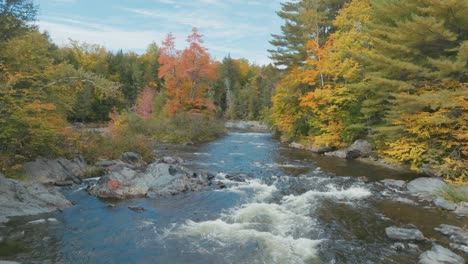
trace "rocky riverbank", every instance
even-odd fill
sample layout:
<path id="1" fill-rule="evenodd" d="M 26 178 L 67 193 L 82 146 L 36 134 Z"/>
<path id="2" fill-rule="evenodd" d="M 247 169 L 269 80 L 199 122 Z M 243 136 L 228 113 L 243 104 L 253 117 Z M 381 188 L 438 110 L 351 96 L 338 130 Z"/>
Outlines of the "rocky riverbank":
<path id="1" fill-rule="evenodd" d="M 215 175 L 207 172 L 194 172 L 182 166 L 183 160 L 177 157 L 165 157 L 147 165 L 138 153 L 126 152 L 118 160 L 105 160 L 97 162 L 93 167 L 102 171 L 102 176 L 96 181 L 82 181 L 89 167 L 80 156 L 71 160 L 62 158 L 53 160 L 39 159 L 24 165 L 24 171 L 27 181 L 20 181 L 7 178 L 0 173 L 0 223 L 7 222 L 9 217 L 40 214 L 63 209 L 73 205 L 70 201 L 66 199 L 60 191 L 60 187 L 67 187 L 74 184 L 83 185 L 92 194 L 101 198 L 111 198 L 122 199 L 136 197 L 149 197 L 181 194 L 179 193 L 202 191 L 211 187 L 218 188 L 223 188 L 222 184 L 214 181 Z"/>
<path id="2" fill-rule="evenodd" d="M 442 224 L 434 229 L 447 237 L 449 241 L 448 245 L 450 249 L 444 247 L 440 245 L 441 241 L 426 238 L 416 225 L 410 225 L 386 227 L 385 232 L 387 237 L 397 242 L 391 247 L 397 251 L 419 251 L 419 246 L 416 244 L 432 244 L 432 248 L 424 252 L 420 255 L 418 263 L 422 264 L 439 263 L 448 263 L 459 264 L 465 263 L 464 258 L 455 252 L 468 255 L 468 231 L 467 227 L 460 227 L 444 224 Z M 418 178 L 409 182 L 387 179 L 376 183 L 372 183 L 383 199 L 388 199 L 398 203 L 408 204 L 428 209 L 437 208 L 440 210 L 450 211 L 462 219 L 467 219 L 468 213 L 468 203 L 464 202 L 456 203 L 448 201 L 440 196 L 440 191 L 448 186 L 443 180 L 436 178 Z M 466 192 L 465 187 L 458 187 L 460 192 Z"/>
<path id="3" fill-rule="evenodd" d="M 0 174 L 0 224 L 9 221 L 8 217 L 29 215 L 33 215 L 43 213 L 52 212 L 57 210 L 61 210 L 72 205 L 73 204 L 63 196 L 55 186 L 46 186 L 40 183 L 31 181 L 23 182 L 6 178 L 4 175 Z"/>

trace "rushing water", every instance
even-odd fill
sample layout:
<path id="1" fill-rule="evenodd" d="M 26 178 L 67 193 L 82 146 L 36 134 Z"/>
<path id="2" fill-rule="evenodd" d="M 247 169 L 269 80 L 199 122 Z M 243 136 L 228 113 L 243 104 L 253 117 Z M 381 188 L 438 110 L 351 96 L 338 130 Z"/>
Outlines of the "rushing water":
<path id="1" fill-rule="evenodd" d="M 82 190 L 69 190 L 66 195 L 77 204 L 59 213 L 30 217 L 21 217 L 0 228 L 0 236 L 8 239 L 0 244 L 0 259 L 13 260 L 26 263 L 415 263 L 418 253 L 398 253 L 390 249 L 393 242 L 385 238 L 384 227 L 396 224 L 417 224 L 426 235 L 442 239 L 432 229 L 441 223 L 461 225 L 461 220 L 451 215 L 378 199 L 379 195 L 371 185 L 358 181 L 356 176 L 366 176 L 373 181 L 386 178 L 407 179 L 412 176 L 354 161 L 348 161 L 316 156 L 305 151 L 289 149 L 273 140 L 270 134 L 232 132 L 222 139 L 200 146 L 160 146 L 157 150 L 159 155 L 177 155 L 185 158 L 188 168 L 217 172 L 217 180 L 223 182 L 228 188 L 152 199 L 137 199 L 122 201 L 99 200 Z M 229 181 L 225 175 L 240 174 L 248 175 L 245 182 Z M 143 206 L 146 210 L 140 213 L 129 210 L 127 206 Z M 36 219 L 49 219 L 43 223 L 27 224 Z M 429 245 L 420 244 L 422 250 Z"/>

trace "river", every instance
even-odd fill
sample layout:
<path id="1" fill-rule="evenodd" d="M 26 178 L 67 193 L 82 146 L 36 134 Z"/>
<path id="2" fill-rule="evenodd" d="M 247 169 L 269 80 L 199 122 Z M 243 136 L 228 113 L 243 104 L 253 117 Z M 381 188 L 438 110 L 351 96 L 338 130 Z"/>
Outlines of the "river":
<path id="1" fill-rule="evenodd" d="M 306 151 L 291 149 L 275 140 L 267 133 L 231 132 L 224 137 L 211 143 L 192 146 L 158 146 L 156 150 L 159 156 L 176 155 L 182 157 L 189 168 L 217 173 L 217 180 L 223 182 L 227 188 L 167 197 L 134 199 L 124 201 L 102 200 L 90 195 L 84 190 L 75 188 L 66 191 L 66 196 L 77 204 L 61 213 L 16 218 L 0 229 L 0 237 L 17 237 L 14 242 L 0 243 L 0 258 L 25 263 L 385 263 L 415 263 L 420 252 L 397 252 L 391 249 L 392 241 L 385 237 L 384 228 L 396 224 L 415 224 L 426 236 L 445 240 L 432 229 L 442 223 L 462 226 L 462 220 L 450 214 L 431 209 L 424 209 L 383 199 L 373 185 L 360 181 L 358 176 L 365 176 L 372 182 L 388 178 L 409 180 L 413 175 L 355 161 L 342 160 L 315 155 Z M 225 175 L 246 174 L 246 182 L 229 181 Z M 128 206 L 140 206 L 146 209 L 143 213 L 129 210 Z M 50 218 L 47 222 L 36 224 L 26 224 L 32 220 Z M 421 243 L 421 250 L 431 247 Z"/>

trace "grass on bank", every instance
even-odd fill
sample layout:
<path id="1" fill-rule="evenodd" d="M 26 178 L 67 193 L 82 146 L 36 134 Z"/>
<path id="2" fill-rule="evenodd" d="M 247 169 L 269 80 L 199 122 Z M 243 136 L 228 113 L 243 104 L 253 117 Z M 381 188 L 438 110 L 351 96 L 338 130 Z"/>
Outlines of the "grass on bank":
<path id="1" fill-rule="evenodd" d="M 459 187 L 451 185 L 448 185 L 440 190 L 438 194 L 445 199 L 452 202 L 457 203 L 464 202 L 468 202 L 468 191 Z"/>
<path id="2" fill-rule="evenodd" d="M 143 118 L 133 112 L 127 112 L 114 118 L 111 123 L 109 133 L 102 135 L 92 135 L 88 134 L 84 136 L 80 150 L 90 165 L 101 159 L 117 159 L 123 153 L 129 151 L 139 153 L 147 161 L 151 161 L 155 155 L 152 145 L 154 142 L 173 143 L 198 143 L 212 140 L 217 138 L 225 133 L 224 122 L 208 116 L 204 115 L 189 113 L 179 113 L 169 117 Z"/>

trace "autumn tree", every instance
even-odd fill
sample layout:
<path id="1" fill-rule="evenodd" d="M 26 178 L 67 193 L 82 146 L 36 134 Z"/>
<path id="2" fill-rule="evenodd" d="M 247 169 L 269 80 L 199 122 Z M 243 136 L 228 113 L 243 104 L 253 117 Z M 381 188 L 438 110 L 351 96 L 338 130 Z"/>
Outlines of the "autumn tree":
<path id="1" fill-rule="evenodd" d="M 214 109 L 214 105 L 208 98 L 207 92 L 212 89 L 212 83 L 216 78 L 216 64 L 212 62 L 206 48 L 202 46 L 203 42 L 202 37 L 198 32 L 196 28 L 194 28 L 191 35 L 187 39 L 188 47 L 181 51 L 176 49 L 174 41 L 175 39 L 173 35 L 169 34 L 163 43 L 161 49 L 161 54 L 159 57 L 160 68 L 159 77 L 165 80 L 166 94 L 168 98 L 167 107 L 168 114 L 171 115 L 179 111 L 192 112 L 198 113 L 203 112 L 208 113 Z"/>

